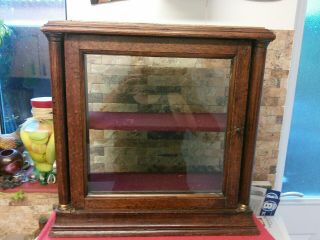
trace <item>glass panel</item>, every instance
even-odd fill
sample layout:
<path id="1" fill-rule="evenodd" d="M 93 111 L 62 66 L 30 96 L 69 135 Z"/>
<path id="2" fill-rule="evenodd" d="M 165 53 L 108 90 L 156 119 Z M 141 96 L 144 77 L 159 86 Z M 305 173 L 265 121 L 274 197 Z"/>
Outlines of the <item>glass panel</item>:
<path id="1" fill-rule="evenodd" d="M 226 119 L 231 60 L 219 59 L 179 58 L 97 55 L 89 55 L 85 56 L 88 97 L 88 117 L 89 134 L 88 145 L 90 154 L 89 158 L 88 189 L 90 193 L 100 192 L 222 192 L 224 147 L 225 139 Z"/>
<path id="2" fill-rule="evenodd" d="M 320 140 L 319 136 L 320 128 L 320 109 L 319 105 L 320 101 L 320 83 L 319 79 L 320 73 L 319 63 L 320 55 L 320 6 L 318 0 L 308 0 L 307 11 L 304 25 L 304 29 L 299 68 L 296 89 L 290 133 L 288 145 L 285 170 L 283 182 L 283 192 L 288 192 L 297 191 L 309 196 L 320 196 L 320 163 L 319 159 L 320 153 Z"/>
<path id="3" fill-rule="evenodd" d="M 25 119 L 31 116 L 30 98 L 36 97 L 51 96 L 50 85 L 50 69 L 48 47 L 48 42 L 44 34 L 40 31 L 40 27 L 49 20 L 65 20 L 65 4 L 64 0 L 0 0 L 0 39 L 4 39 L 0 43 L 0 107 L 1 129 L 1 133 L 10 133 L 16 130 L 19 125 L 25 121 Z M 2 23 L 1 19 L 9 30 L 9 34 L 2 35 Z"/>

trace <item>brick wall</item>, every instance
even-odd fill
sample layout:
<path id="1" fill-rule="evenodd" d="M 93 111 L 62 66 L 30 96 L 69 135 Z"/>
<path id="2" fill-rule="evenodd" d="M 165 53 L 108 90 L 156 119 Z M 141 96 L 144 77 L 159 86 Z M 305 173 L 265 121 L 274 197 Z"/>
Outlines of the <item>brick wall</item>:
<path id="1" fill-rule="evenodd" d="M 268 49 L 265 72 L 264 79 L 263 92 L 261 104 L 260 115 L 256 148 L 254 175 L 254 180 L 269 180 L 272 184 L 274 181 L 278 156 L 278 150 L 283 117 L 284 107 L 290 67 L 292 46 L 293 42 L 293 31 L 285 30 L 276 30 L 275 33 L 277 38 L 269 45 Z"/>

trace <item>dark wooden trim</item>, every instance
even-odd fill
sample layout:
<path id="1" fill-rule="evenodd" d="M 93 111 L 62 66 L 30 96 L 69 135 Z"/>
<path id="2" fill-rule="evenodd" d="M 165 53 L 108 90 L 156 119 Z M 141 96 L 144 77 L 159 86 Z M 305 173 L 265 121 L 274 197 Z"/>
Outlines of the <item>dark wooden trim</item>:
<path id="1" fill-rule="evenodd" d="M 266 53 L 269 42 L 265 41 L 256 41 L 253 43 L 252 60 L 252 64 L 250 72 L 249 98 L 247 110 L 247 119 L 245 129 L 245 138 L 246 140 L 244 144 L 243 159 L 242 169 L 241 172 L 239 201 L 241 204 L 248 205 L 249 203 L 250 191 L 254 159 L 255 151 L 256 137 L 257 133 L 259 112 L 260 106 L 261 95 L 263 83 L 263 78 L 265 65 Z"/>
<path id="2" fill-rule="evenodd" d="M 250 43 L 245 44 L 243 43 L 238 46 L 238 54 L 234 57 L 232 65 L 229 90 L 228 111 L 228 118 L 225 144 L 224 165 L 224 191 L 225 195 L 228 200 L 227 208 L 236 208 L 238 203 L 239 183 L 241 164 L 241 159 L 243 140 L 244 127 L 246 118 L 247 93 L 249 81 L 249 71 L 251 55 L 251 47 Z"/>
<path id="3" fill-rule="evenodd" d="M 133 209 L 141 211 L 148 210 L 172 210 L 181 209 L 179 210 L 188 209 L 203 209 L 226 208 L 226 198 L 220 194 L 193 194 L 187 193 L 183 194 L 179 193 L 165 194 L 130 194 L 107 194 L 98 196 L 90 195 L 85 198 L 85 208 L 88 209 L 121 210 L 124 209 L 131 210 Z"/>
<path id="4" fill-rule="evenodd" d="M 232 58 L 237 54 L 238 48 L 238 43 L 233 40 L 220 41 L 215 39 L 202 39 L 190 38 L 186 39 L 165 37 L 161 38 L 154 37 L 118 36 L 105 36 L 83 35 L 80 36 L 72 34 L 68 34 L 68 39 L 77 39 L 79 42 L 79 47 L 83 54 L 100 54 L 121 55 L 142 56 L 146 55 L 156 57 L 192 57 L 215 58 Z M 120 48 L 121 52 L 118 52 Z"/>
<path id="5" fill-rule="evenodd" d="M 51 86 L 53 106 L 54 127 L 55 137 L 56 158 L 59 200 L 59 205 L 69 205 L 70 203 L 69 169 L 68 151 L 67 136 L 66 105 L 65 90 L 65 82 L 64 47 L 64 34 L 58 33 L 47 33 L 46 35 L 49 41 L 49 48 L 51 67 Z"/>
<path id="6" fill-rule="evenodd" d="M 263 28 L 226 27 L 187 25 L 172 25 L 150 24 L 141 23 L 137 24 L 131 23 L 112 23 L 90 22 L 68 21 L 50 21 L 41 28 L 43 32 L 73 33 L 80 34 L 116 35 L 121 36 L 148 36 L 179 37 L 188 38 L 186 37 L 203 38 L 228 39 L 249 39 L 251 40 L 262 39 L 270 41 L 275 39 L 275 35 L 270 31 Z"/>
<path id="7" fill-rule="evenodd" d="M 70 40 L 67 35 L 65 38 L 65 61 L 67 66 L 66 71 L 66 96 L 68 112 L 67 122 L 68 126 L 68 140 L 69 146 L 70 166 L 69 171 L 72 172 L 70 179 L 71 200 L 73 208 L 82 209 L 84 206 L 84 196 L 86 192 L 84 185 L 85 171 L 86 148 L 87 150 L 85 132 L 84 130 L 86 125 L 85 112 L 85 98 L 83 74 L 79 67 L 82 66 L 81 54 L 79 52 L 79 44 L 77 40 L 74 39 Z"/>
<path id="8" fill-rule="evenodd" d="M 158 236 L 209 235 L 255 235 L 259 233 L 253 220 L 251 212 L 238 213 L 233 210 L 218 210 L 209 212 L 207 211 L 186 211 L 181 210 L 177 211 L 171 211 L 163 212 L 159 211 L 145 212 L 136 212 L 124 211 L 120 212 L 104 211 L 76 211 L 77 219 L 73 218 L 71 214 L 57 213 L 57 219 L 51 231 L 51 236 L 58 237 L 65 237 L 63 236 L 74 237 L 78 236 L 85 237 L 110 236 Z M 90 222 L 88 222 L 87 218 L 90 218 Z"/>

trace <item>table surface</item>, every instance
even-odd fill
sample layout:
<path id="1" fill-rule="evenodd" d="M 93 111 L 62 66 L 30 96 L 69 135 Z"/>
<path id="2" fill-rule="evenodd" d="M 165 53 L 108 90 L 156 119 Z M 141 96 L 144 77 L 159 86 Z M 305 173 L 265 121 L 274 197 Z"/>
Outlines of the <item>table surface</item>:
<path id="1" fill-rule="evenodd" d="M 57 188 L 57 184 L 52 184 L 42 185 L 38 182 L 26 182 L 28 183 L 24 183 L 21 185 L 11 189 L 8 189 L 4 190 L 0 188 L 0 192 L 5 193 L 12 193 L 17 192 L 22 190 L 23 192 L 28 193 L 56 193 L 58 192 Z"/>
<path id="2" fill-rule="evenodd" d="M 88 240 L 94 239 L 105 240 L 275 240 L 264 227 L 258 219 L 254 217 L 254 219 L 260 231 L 260 235 L 254 236 L 174 236 L 152 237 L 110 237 L 88 238 L 50 238 L 48 235 L 53 224 L 55 220 L 55 212 L 53 212 L 50 217 L 46 225 L 40 234 L 37 240 L 81 240 L 79 239 Z"/>

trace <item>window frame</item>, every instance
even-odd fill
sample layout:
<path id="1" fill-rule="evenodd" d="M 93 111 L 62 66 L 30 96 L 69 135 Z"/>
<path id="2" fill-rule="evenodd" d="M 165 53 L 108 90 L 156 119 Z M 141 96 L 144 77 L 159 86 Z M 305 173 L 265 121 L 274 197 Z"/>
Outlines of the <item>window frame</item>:
<path id="1" fill-rule="evenodd" d="M 290 68 L 288 79 L 286 100 L 284 106 L 283 124 L 282 125 L 280 138 L 279 145 L 279 151 L 277 164 L 277 168 L 275 180 L 275 184 L 274 188 L 279 191 L 282 191 L 283 179 L 285 169 L 285 165 L 286 159 L 292 119 L 293 111 L 298 74 L 300 59 L 302 43 L 303 39 L 304 25 L 307 7 L 308 1 L 298 1 L 296 13 L 294 39 Z"/>

